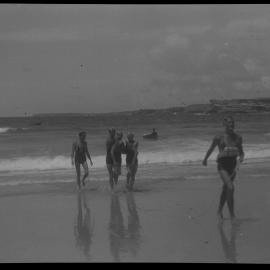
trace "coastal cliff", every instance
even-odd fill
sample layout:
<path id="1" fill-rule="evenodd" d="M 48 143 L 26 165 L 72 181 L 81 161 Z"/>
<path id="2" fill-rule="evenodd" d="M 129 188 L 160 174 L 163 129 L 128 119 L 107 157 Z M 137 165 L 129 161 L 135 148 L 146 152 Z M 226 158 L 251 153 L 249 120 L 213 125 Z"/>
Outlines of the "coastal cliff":
<path id="1" fill-rule="evenodd" d="M 181 116 L 196 115 L 212 115 L 226 113 L 235 113 L 239 114 L 252 113 L 265 113 L 270 112 L 270 98 L 257 98 L 255 99 L 226 99 L 218 100 L 214 99 L 210 100 L 208 104 L 193 104 L 184 106 L 174 107 L 159 109 L 142 109 L 134 111 L 113 112 L 105 113 L 62 113 L 36 114 L 32 117 L 46 117 L 60 118 L 64 116 L 67 117 L 89 117 L 93 120 L 95 120 L 104 122 L 108 121 L 109 122 L 114 120 L 112 119 L 124 120 L 128 121 L 132 119 L 133 122 L 145 120 L 153 121 L 153 119 L 166 120 L 171 120 L 176 119 Z"/>

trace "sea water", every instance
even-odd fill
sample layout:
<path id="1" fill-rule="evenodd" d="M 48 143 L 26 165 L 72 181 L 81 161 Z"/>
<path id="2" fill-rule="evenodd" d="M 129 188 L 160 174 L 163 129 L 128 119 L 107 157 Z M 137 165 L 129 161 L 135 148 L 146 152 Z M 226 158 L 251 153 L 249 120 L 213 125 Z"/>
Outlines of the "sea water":
<path id="1" fill-rule="evenodd" d="M 160 177 L 160 167 L 167 168 L 171 166 L 183 166 L 195 164 L 200 164 L 214 136 L 222 132 L 222 115 L 198 115 L 190 114 L 180 115 L 174 114 L 170 117 L 160 118 L 154 114 L 149 116 L 142 113 L 136 119 L 132 116 L 119 117 L 115 114 L 107 114 L 96 116 L 87 115 L 67 116 L 69 115 L 43 116 L 38 118 L 39 125 L 34 123 L 34 117 L 0 118 L 0 185 L 10 185 L 61 182 L 72 182 L 75 178 L 75 171 L 71 164 L 71 148 L 73 141 L 77 139 L 78 132 L 83 130 L 87 132 L 88 147 L 94 164 L 90 169 L 90 179 L 100 181 L 108 180 L 105 161 L 105 142 L 108 135 L 108 128 L 113 126 L 124 133 L 124 137 L 129 130 L 135 134 L 135 138 L 139 143 L 139 168 L 138 175 L 154 179 Z M 243 143 L 247 162 L 254 162 L 270 157 L 270 137 L 269 114 L 241 114 L 235 115 L 236 123 L 236 129 L 243 137 Z M 159 135 L 159 140 L 149 140 L 143 139 L 142 135 L 151 131 L 155 127 Z M 209 159 L 214 164 L 217 153 L 217 149 Z M 165 174 L 170 178 L 170 170 Z M 125 156 L 123 156 L 123 167 L 125 164 Z"/>

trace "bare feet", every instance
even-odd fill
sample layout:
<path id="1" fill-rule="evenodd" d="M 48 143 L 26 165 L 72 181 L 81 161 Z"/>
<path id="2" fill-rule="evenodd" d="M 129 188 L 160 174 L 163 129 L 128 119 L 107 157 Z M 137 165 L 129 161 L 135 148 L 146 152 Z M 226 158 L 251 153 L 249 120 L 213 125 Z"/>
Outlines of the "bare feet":
<path id="1" fill-rule="evenodd" d="M 231 223 L 234 224 L 236 224 L 236 219 L 235 215 L 232 215 L 230 219 L 231 219 Z"/>
<path id="2" fill-rule="evenodd" d="M 219 219 L 222 220 L 223 220 L 223 216 L 222 211 L 221 213 L 219 210 L 217 214 Z"/>

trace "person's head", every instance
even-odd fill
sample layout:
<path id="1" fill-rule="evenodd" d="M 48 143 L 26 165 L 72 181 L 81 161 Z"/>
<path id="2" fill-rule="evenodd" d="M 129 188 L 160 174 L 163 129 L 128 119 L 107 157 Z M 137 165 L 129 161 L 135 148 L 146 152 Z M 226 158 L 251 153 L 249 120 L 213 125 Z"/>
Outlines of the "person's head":
<path id="1" fill-rule="evenodd" d="M 115 127 L 114 129 L 113 127 L 108 130 L 109 134 L 111 137 L 112 138 L 114 138 L 116 133 Z"/>
<path id="2" fill-rule="evenodd" d="M 225 117 L 224 117 L 223 121 L 223 125 L 225 129 L 225 131 L 231 133 L 229 132 L 233 132 L 235 126 L 235 122 L 233 117 L 231 116 L 227 116 Z"/>
<path id="3" fill-rule="evenodd" d="M 84 131 L 81 132 L 80 131 L 78 135 L 80 140 L 83 141 L 85 140 L 86 136 L 86 132 Z"/>
<path id="4" fill-rule="evenodd" d="M 116 138 L 117 140 L 121 140 L 123 137 L 123 133 L 121 132 L 117 132 L 116 134 Z"/>
<path id="5" fill-rule="evenodd" d="M 133 141 L 134 139 L 134 134 L 129 132 L 127 135 L 128 142 L 129 141 Z"/>
<path id="6" fill-rule="evenodd" d="M 155 128 L 153 128 L 153 132 L 157 131 L 155 129 Z"/>

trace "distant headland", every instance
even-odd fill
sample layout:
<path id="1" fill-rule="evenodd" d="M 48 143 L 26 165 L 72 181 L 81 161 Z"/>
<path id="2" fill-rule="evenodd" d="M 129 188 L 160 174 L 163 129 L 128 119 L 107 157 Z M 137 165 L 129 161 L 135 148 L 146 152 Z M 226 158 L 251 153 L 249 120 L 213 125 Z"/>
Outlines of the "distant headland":
<path id="1" fill-rule="evenodd" d="M 84 116 L 88 117 L 89 116 L 94 117 L 102 115 L 106 116 L 111 115 L 115 116 L 118 115 L 124 116 L 124 115 L 128 116 L 144 114 L 160 114 L 158 113 L 167 114 L 189 113 L 194 114 L 208 114 L 231 113 L 259 113 L 270 112 L 270 98 L 256 98 L 252 99 L 211 99 L 208 104 L 193 104 L 184 106 L 164 108 L 160 109 L 143 109 L 131 111 L 114 112 L 102 113 L 41 113 L 32 115 L 32 117 L 60 117 L 65 116 L 69 117 Z"/>

